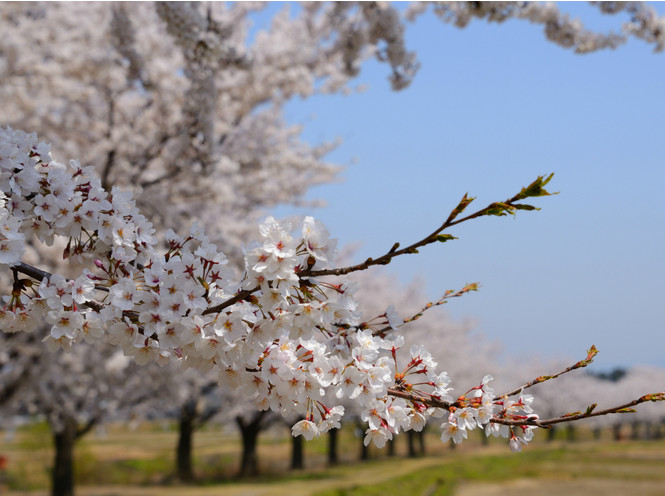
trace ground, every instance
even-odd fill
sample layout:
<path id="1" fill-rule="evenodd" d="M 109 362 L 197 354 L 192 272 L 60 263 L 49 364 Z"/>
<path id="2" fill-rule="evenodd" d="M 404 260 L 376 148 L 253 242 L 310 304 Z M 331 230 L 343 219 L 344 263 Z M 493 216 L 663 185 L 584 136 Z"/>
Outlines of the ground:
<path id="1" fill-rule="evenodd" d="M 216 429 L 197 434 L 195 448 L 198 481 L 196 485 L 178 485 L 172 478 L 176 434 L 169 425 L 150 424 L 131 431 L 125 426 L 111 427 L 105 435 L 89 436 L 77 449 L 77 496 L 209 496 L 222 494 L 226 496 L 374 496 L 405 495 L 421 496 L 564 495 L 606 496 L 616 494 L 665 495 L 665 441 L 613 441 L 607 436 L 600 441 L 593 441 L 590 436 L 579 435 L 576 443 L 560 438 L 548 444 L 543 436 L 519 454 L 512 454 L 503 442 L 497 440 L 483 447 L 478 439 L 472 439 L 453 450 L 440 442 L 433 431 L 427 439 L 428 457 L 406 458 L 406 443 L 400 440 L 396 446 L 396 457 L 387 457 L 385 451 L 372 450 L 369 462 L 357 462 L 360 443 L 352 428 L 345 430 L 339 438 L 343 462 L 339 467 L 326 468 L 326 438 L 306 444 L 306 470 L 294 472 L 288 470 L 290 444 L 286 429 L 278 429 L 262 435 L 259 455 L 264 476 L 251 481 L 234 480 L 240 446 L 236 435 Z M 12 491 L 0 490 L 0 494 L 40 496 L 48 494 L 48 467 L 52 455 L 48 433 L 44 426 L 36 425 L 19 432 L 13 441 L 0 444 L 0 452 L 7 460 L 6 480 Z"/>

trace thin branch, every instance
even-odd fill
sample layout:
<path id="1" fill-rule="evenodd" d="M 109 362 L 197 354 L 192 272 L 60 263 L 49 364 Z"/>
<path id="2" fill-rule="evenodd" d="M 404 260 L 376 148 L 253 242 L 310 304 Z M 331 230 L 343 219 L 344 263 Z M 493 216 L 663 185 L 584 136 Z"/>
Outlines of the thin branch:
<path id="1" fill-rule="evenodd" d="M 575 421 L 587 418 L 611 414 L 622 413 L 630 413 L 634 412 L 633 407 L 648 401 L 665 401 L 665 392 L 659 392 L 645 395 L 637 399 L 622 405 L 598 411 L 594 411 L 594 406 L 589 407 L 584 413 L 580 412 L 543 420 L 534 418 L 517 419 L 495 418 L 491 419 L 491 422 L 510 426 L 532 426 L 536 427 L 547 428 L 555 424 Z"/>
<path id="2" fill-rule="evenodd" d="M 94 416 L 87 421 L 84 425 L 77 428 L 75 435 L 75 439 L 80 439 L 86 434 L 97 424 L 101 421 L 101 414 Z"/>
<path id="3" fill-rule="evenodd" d="M 181 172 L 180 168 L 176 168 L 163 175 L 151 180 L 146 180 L 141 183 L 141 187 L 145 189 L 157 185 L 163 181 L 174 178 L 174 177 Z"/>
<path id="4" fill-rule="evenodd" d="M 399 390 L 394 388 L 388 388 L 387 391 L 388 395 L 400 398 L 417 403 L 418 403 L 437 408 L 441 408 L 449 411 L 452 407 L 457 408 L 462 406 L 460 402 L 449 403 L 432 396 L 422 396 L 417 394 Z"/>
<path id="5" fill-rule="evenodd" d="M 435 307 L 446 303 L 448 299 L 459 297 L 471 291 L 476 291 L 480 285 L 477 283 L 470 283 L 460 290 L 456 291 L 452 290 L 447 290 L 444 294 L 438 301 L 434 302 L 430 302 L 425 305 L 420 311 L 410 317 L 404 318 L 404 324 L 417 320 L 428 310 Z"/>
<path id="6" fill-rule="evenodd" d="M 402 323 L 398 327 L 400 328 L 407 324 L 419 319 L 427 310 L 446 303 L 448 299 L 461 296 L 470 291 L 476 291 L 479 285 L 478 283 L 470 283 L 460 290 L 456 291 L 452 290 L 447 290 L 441 298 L 435 302 L 429 302 L 415 314 L 404 319 Z M 387 325 L 379 329 L 373 330 L 373 335 L 384 337 L 389 332 L 395 329 L 391 326 Z M 349 326 L 344 324 L 340 325 L 334 324 L 335 326 L 359 330 L 369 327 L 366 322 L 356 326 Z"/>
<path id="7" fill-rule="evenodd" d="M 45 279 L 50 280 L 52 274 L 24 263 L 25 262 L 20 262 L 12 267 L 12 268 L 34 279 L 41 281 Z M 102 311 L 103 305 L 93 300 L 90 300 L 83 303 L 83 305 L 98 312 Z M 95 286 L 96 289 L 100 289 L 107 290 L 107 288 L 102 288 Z"/>
<path id="8" fill-rule="evenodd" d="M 429 235 L 414 243 L 402 249 L 398 249 L 400 245 L 397 241 L 390 250 L 378 258 L 370 258 L 359 264 L 342 268 L 315 270 L 307 269 L 297 273 L 301 277 L 317 277 L 329 275 L 339 276 L 367 269 L 372 266 L 389 264 L 393 258 L 401 255 L 418 253 L 418 248 L 437 242 L 443 242 L 454 239 L 454 236 L 440 234 L 446 229 L 469 220 L 487 215 L 503 216 L 507 214 L 514 215 L 516 210 L 537 210 L 537 208 L 530 205 L 521 204 L 517 203 L 526 198 L 536 196 L 545 196 L 552 195 L 542 187 L 551 180 L 552 174 L 546 177 L 540 176 L 530 185 L 524 188 L 517 194 L 504 202 L 495 202 L 465 217 L 456 220 L 456 218 L 474 199 L 465 195 L 443 224 Z"/>
<path id="9" fill-rule="evenodd" d="M 107 153 L 106 162 L 101 175 L 101 183 L 103 189 L 110 192 L 111 189 L 109 181 L 111 170 L 115 164 L 116 152 L 115 147 L 111 147 Z M 115 122 L 115 102 L 110 89 L 105 89 L 106 97 L 108 101 L 108 117 L 107 121 L 108 127 L 107 129 L 106 138 L 110 141 L 112 135 Z"/>
<path id="10" fill-rule="evenodd" d="M 566 373 L 576 369 L 585 367 L 591 363 L 592 363 L 593 359 L 598 352 L 595 346 L 593 344 L 592 347 L 588 350 L 586 359 L 582 360 L 558 373 L 551 375 L 546 375 L 540 376 L 528 383 L 504 394 L 500 395 L 502 397 L 506 397 L 513 396 L 522 392 L 523 390 L 546 381 L 552 379 L 554 379 Z"/>
<path id="11" fill-rule="evenodd" d="M 249 297 L 255 292 L 261 288 L 257 286 L 250 290 L 242 290 L 233 297 L 218 305 L 209 308 L 202 312 L 202 315 L 206 315 L 214 313 L 218 313 L 234 304 L 247 299 Z"/>
<path id="12" fill-rule="evenodd" d="M 515 419 L 496 417 L 492 418 L 489 422 L 510 426 L 530 426 L 544 428 L 548 428 L 554 424 L 577 421 L 582 419 L 611 414 L 635 412 L 631 407 L 647 402 L 665 401 L 665 392 L 659 392 L 645 395 L 637 399 L 621 405 L 598 411 L 594 411 L 595 404 L 587 408 L 586 412 L 576 412 L 558 417 L 547 419 L 539 419 L 536 417 L 514 418 Z M 402 398 L 409 401 L 422 404 L 430 407 L 441 408 L 449 411 L 453 408 L 460 408 L 464 406 L 459 400 L 453 403 L 446 402 L 434 397 L 420 395 L 399 390 L 390 387 L 387 392 L 391 396 Z"/>
<path id="13" fill-rule="evenodd" d="M 144 152 L 142 157 L 134 157 L 131 161 L 134 165 L 135 172 L 131 175 L 130 183 L 134 184 L 138 183 L 141 176 L 149 166 L 151 161 L 158 157 L 165 147 L 167 142 L 173 137 L 170 133 L 163 132 L 158 140 L 150 146 L 151 147 Z M 146 186 L 141 183 L 142 188 Z"/>

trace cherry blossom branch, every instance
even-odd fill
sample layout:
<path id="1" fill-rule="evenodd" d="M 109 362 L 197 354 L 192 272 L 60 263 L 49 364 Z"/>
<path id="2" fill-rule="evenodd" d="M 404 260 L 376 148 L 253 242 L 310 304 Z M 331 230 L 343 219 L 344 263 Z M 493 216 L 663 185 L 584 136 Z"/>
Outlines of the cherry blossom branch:
<path id="1" fill-rule="evenodd" d="M 448 299 L 459 297 L 471 291 L 477 291 L 479 284 L 477 283 L 469 283 L 461 289 L 456 291 L 452 290 L 447 290 L 441 298 L 435 302 L 429 302 L 418 312 L 410 317 L 404 318 L 404 324 L 418 320 L 427 310 L 446 303 Z"/>
<path id="2" fill-rule="evenodd" d="M 404 399 L 416 403 L 422 404 L 428 406 L 428 407 L 441 408 L 449 411 L 452 408 L 457 408 L 462 406 L 462 404 L 459 400 L 455 402 L 447 402 L 433 396 L 427 395 L 420 395 L 418 394 L 400 390 L 395 388 L 388 388 L 387 392 L 391 396 Z"/>
<path id="3" fill-rule="evenodd" d="M 503 202 L 494 202 L 483 208 L 465 217 L 456 219 L 471 203 L 475 198 L 465 194 L 459 203 L 441 226 L 429 235 L 403 249 L 399 249 L 399 243 L 395 243 L 387 253 L 375 259 L 371 258 L 360 264 L 340 268 L 315 270 L 308 268 L 296 272 L 300 279 L 330 275 L 339 276 L 363 270 L 375 265 L 388 265 L 393 258 L 401 255 L 418 253 L 418 248 L 437 242 L 445 242 L 457 238 L 448 234 L 440 234 L 446 229 L 478 217 L 491 215 L 496 216 L 515 215 L 516 210 L 539 210 L 539 208 L 518 202 L 530 197 L 549 196 L 558 193 L 551 193 L 543 188 L 553 178 L 553 172 L 547 176 L 540 176 L 528 186 L 521 189 L 519 193 Z M 250 290 L 243 290 L 228 300 L 214 307 L 207 309 L 204 314 L 217 313 L 226 308 L 245 299 L 261 288 L 257 286 Z M 452 294 L 449 290 L 437 303 L 430 303 L 420 312 L 407 321 L 417 320 L 427 308 L 440 305 L 447 299 L 459 296 L 467 292 L 478 289 L 477 283 L 471 283 L 461 290 Z"/>
<path id="4" fill-rule="evenodd" d="M 493 418 L 489 422 L 510 426 L 531 426 L 543 428 L 548 428 L 554 424 L 577 421 L 582 419 L 611 414 L 622 413 L 632 413 L 636 411 L 631 407 L 650 401 L 653 402 L 661 401 L 665 401 L 665 392 L 659 392 L 645 395 L 637 399 L 621 405 L 603 410 L 595 411 L 596 403 L 590 405 L 585 412 L 574 412 L 558 417 L 543 420 L 535 418 L 514 419 L 500 418 Z"/>
<path id="5" fill-rule="evenodd" d="M 577 421 L 582 419 L 620 413 L 631 413 L 636 411 L 631 407 L 650 401 L 654 402 L 665 401 L 665 392 L 648 394 L 624 404 L 596 411 L 597 403 L 590 405 L 584 412 L 578 411 L 570 413 L 557 417 L 546 419 L 540 419 L 535 415 L 511 415 L 506 413 L 505 409 L 497 415 L 489 419 L 489 423 L 505 425 L 510 427 L 525 426 L 548 428 L 556 424 Z M 388 395 L 406 400 L 416 404 L 424 405 L 428 407 L 440 408 L 450 412 L 467 407 L 471 404 L 468 399 L 463 396 L 453 402 L 442 400 L 434 395 L 420 394 L 402 390 L 398 388 L 388 388 Z M 592 362 L 592 358 L 597 352 L 593 346 L 588 358 L 549 378 L 554 378 L 574 369 L 584 367 Z M 501 404 L 502 399 L 508 396 L 507 395 L 496 397 L 497 404 Z M 540 382 L 532 381 L 529 385 L 534 385 Z M 521 388 L 516 391 L 521 393 Z M 508 394 L 517 394 L 512 392 Z"/>
<path id="6" fill-rule="evenodd" d="M 23 262 L 19 262 L 11 268 L 40 282 L 45 279 L 50 280 L 52 274 L 48 272 L 27 264 Z M 84 303 L 84 305 L 98 312 L 103 308 L 102 304 L 93 300 L 89 300 Z M 109 289 L 96 286 L 95 288 L 107 291 Z"/>
<path id="7" fill-rule="evenodd" d="M 382 328 L 374 330 L 374 335 L 385 337 L 386 333 L 397 328 L 402 328 L 405 324 L 413 322 L 419 319 L 426 311 L 438 306 L 446 303 L 449 299 L 462 296 L 471 291 L 475 291 L 479 288 L 479 283 L 470 283 L 460 290 L 447 290 L 440 299 L 435 302 L 429 302 L 413 315 L 404 319 L 401 324 L 397 325 L 396 324 L 390 325 L 390 322 Z M 370 326 L 366 322 L 354 327 L 357 329 L 364 329 Z M 387 314 L 383 314 L 376 318 L 385 317 L 390 321 Z"/>
<path id="8" fill-rule="evenodd" d="M 387 265 L 396 257 L 401 255 L 418 253 L 418 248 L 437 242 L 445 242 L 456 238 L 448 234 L 441 234 L 444 230 L 472 219 L 489 215 L 499 216 L 514 215 L 516 210 L 540 210 L 532 205 L 517 203 L 529 197 L 548 196 L 556 193 L 548 193 L 543 187 L 552 179 L 553 174 L 546 176 L 540 176 L 528 186 L 523 188 L 519 193 L 503 202 L 495 202 L 461 219 L 456 219 L 475 198 L 465 194 L 460 202 L 441 226 L 424 238 L 404 248 L 398 250 L 400 243 L 396 242 L 388 252 L 377 258 L 368 258 L 362 263 L 341 268 L 314 270 L 308 269 L 298 272 L 299 277 L 317 277 L 329 275 L 339 276 L 363 270 L 376 265 Z"/>
<path id="9" fill-rule="evenodd" d="M 239 291 L 236 295 L 230 298 L 222 303 L 215 306 L 207 309 L 202 312 L 202 315 L 206 315 L 210 314 L 219 313 L 223 310 L 235 304 L 248 299 L 253 293 L 257 292 L 261 287 L 257 286 L 250 290 L 243 290 Z"/>

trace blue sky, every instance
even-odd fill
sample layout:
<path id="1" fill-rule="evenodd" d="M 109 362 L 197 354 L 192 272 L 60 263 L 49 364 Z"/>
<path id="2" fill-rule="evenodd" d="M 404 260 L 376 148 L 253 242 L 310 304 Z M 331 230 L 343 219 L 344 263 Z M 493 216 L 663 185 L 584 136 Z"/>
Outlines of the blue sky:
<path id="1" fill-rule="evenodd" d="M 411 87 L 398 93 L 390 91 L 386 66 L 373 62 L 365 65 L 357 82 L 370 86 L 366 92 L 349 96 L 322 96 L 288 104 L 287 120 L 305 124 L 304 138 L 311 142 L 341 138 L 343 143 L 328 157 L 329 161 L 348 166 L 340 183 L 314 188 L 309 197 L 325 199 L 327 207 L 313 211 L 279 208 L 276 214 L 309 213 L 322 220 L 341 244 L 362 243 L 355 259 L 383 254 L 398 240 L 403 246 L 417 240 L 438 227 L 466 191 L 477 198 L 476 207 L 508 198 L 539 175 L 555 172 L 550 189 L 561 194 L 534 200 L 542 211 L 521 213 L 515 218 L 483 218 L 449 231 L 460 240 L 422 249 L 420 254 L 398 258 L 388 267 L 405 282 L 423 276 L 430 298 L 469 282 L 481 282 L 481 291 L 447 303 L 446 311 L 456 319 L 474 318 L 477 330 L 498 341 L 509 355 L 582 358 L 592 343 L 599 348 L 596 371 L 642 363 L 665 366 L 665 326 L 663 322 L 665 218 L 663 147 L 665 143 L 665 53 L 657 54 L 643 42 L 633 41 L 617 50 L 578 55 L 547 42 L 539 26 L 513 20 L 497 26 L 476 20 L 463 30 L 444 24 L 429 14 L 408 27 L 408 48 L 417 51 L 422 66 Z M 587 5 L 568 4 L 563 7 L 592 27 L 620 26 L 621 16 L 603 16 Z"/>

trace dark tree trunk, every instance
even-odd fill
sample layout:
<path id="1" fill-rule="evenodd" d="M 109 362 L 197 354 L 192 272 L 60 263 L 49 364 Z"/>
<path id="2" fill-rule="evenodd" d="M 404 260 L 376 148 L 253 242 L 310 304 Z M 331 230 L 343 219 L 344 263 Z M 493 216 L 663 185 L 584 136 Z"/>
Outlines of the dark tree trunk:
<path id="1" fill-rule="evenodd" d="M 644 438 L 647 440 L 653 440 L 655 436 L 655 430 L 653 424 L 650 422 L 645 422 L 644 425 Z"/>
<path id="2" fill-rule="evenodd" d="M 593 434 L 594 440 L 598 441 L 602 438 L 601 437 L 602 432 L 600 427 L 594 427 L 593 430 Z"/>
<path id="3" fill-rule="evenodd" d="M 339 461 L 338 456 L 338 429 L 332 429 L 328 431 L 328 465 L 332 466 L 337 465 Z"/>
<path id="4" fill-rule="evenodd" d="M 369 446 L 364 445 L 364 440 L 365 439 L 361 438 L 361 445 L 360 460 L 364 461 L 369 460 L 370 456 L 369 455 Z"/>
<path id="5" fill-rule="evenodd" d="M 369 459 L 369 445 L 365 445 L 364 440 L 365 426 L 358 424 L 358 430 L 360 433 L 360 443 L 361 447 L 360 452 L 360 460 L 364 461 Z"/>
<path id="6" fill-rule="evenodd" d="M 547 432 L 547 441 L 550 442 L 554 441 L 556 436 L 557 428 L 556 426 L 552 426 Z"/>
<path id="7" fill-rule="evenodd" d="M 638 422 L 632 422 L 631 427 L 631 439 L 634 440 L 638 440 L 639 438 L 639 431 L 640 423 Z"/>
<path id="8" fill-rule="evenodd" d="M 413 458 L 415 458 L 417 455 L 415 448 L 415 431 L 411 430 L 409 430 L 408 432 L 407 430 L 408 450 L 408 457 Z"/>
<path id="9" fill-rule="evenodd" d="M 74 480 L 73 476 L 74 468 L 74 460 L 73 455 L 75 443 L 77 436 L 77 422 L 73 419 L 69 418 L 65 420 L 63 429 L 59 432 L 54 432 L 53 436 L 55 453 L 52 477 L 52 496 L 73 496 L 74 492 Z"/>
<path id="10" fill-rule="evenodd" d="M 575 442 L 576 440 L 576 429 L 574 425 L 568 424 L 566 427 L 567 436 L 567 440 L 570 442 Z"/>
<path id="11" fill-rule="evenodd" d="M 407 438 L 408 440 L 408 456 L 412 458 L 419 456 L 423 456 L 425 453 L 425 430 L 418 432 L 409 429 Z M 416 439 L 418 444 L 418 449 L 416 449 Z"/>
<path id="12" fill-rule="evenodd" d="M 665 423 L 662 422 L 655 425 L 655 432 L 654 439 L 656 440 L 660 440 L 664 437 L 663 430 L 664 432 Z"/>
<path id="13" fill-rule="evenodd" d="M 480 437 L 482 446 L 488 446 L 489 444 L 489 439 L 484 429 L 483 428 L 479 428 L 478 430 Z"/>
<path id="14" fill-rule="evenodd" d="M 613 431 L 613 436 L 615 441 L 619 441 L 622 440 L 622 424 L 621 423 L 617 423 L 612 426 Z"/>
<path id="15" fill-rule="evenodd" d="M 192 461 L 192 451 L 193 437 L 195 428 L 196 406 L 194 402 L 187 402 L 182 408 L 180 413 L 179 428 L 179 435 L 176 458 L 176 466 L 177 476 L 180 481 L 186 482 L 190 482 L 194 480 L 193 466 Z"/>
<path id="16" fill-rule="evenodd" d="M 299 470 L 304 468 L 304 436 L 291 436 L 292 444 L 291 469 L 294 470 Z"/>
<path id="17" fill-rule="evenodd" d="M 259 474 L 257 447 L 258 436 L 263 428 L 261 423 L 266 413 L 264 410 L 253 414 L 250 420 L 245 421 L 242 416 L 237 416 L 235 420 L 241 432 L 243 446 L 241 464 L 238 476 L 240 477 L 255 476 Z"/>
<path id="18" fill-rule="evenodd" d="M 393 439 L 388 440 L 386 444 L 387 450 L 387 455 L 391 457 L 396 455 L 395 454 L 395 439 L 393 436 Z"/>
<path id="19" fill-rule="evenodd" d="M 424 429 L 417 433 L 417 434 L 420 450 L 420 455 L 423 456 L 425 455 L 425 429 Z"/>

